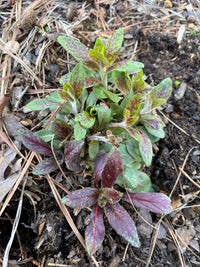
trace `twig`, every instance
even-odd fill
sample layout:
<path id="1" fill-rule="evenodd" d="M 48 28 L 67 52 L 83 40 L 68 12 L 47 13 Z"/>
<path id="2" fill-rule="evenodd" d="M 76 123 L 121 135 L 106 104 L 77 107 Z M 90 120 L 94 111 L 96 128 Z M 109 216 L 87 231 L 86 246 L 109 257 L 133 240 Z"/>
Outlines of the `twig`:
<path id="1" fill-rule="evenodd" d="M 186 176 L 194 185 L 200 189 L 200 185 L 195 182 L 183 169 L 179 167 L 180 172 L 183 174 L 185 175 L 183 176 Z"/>

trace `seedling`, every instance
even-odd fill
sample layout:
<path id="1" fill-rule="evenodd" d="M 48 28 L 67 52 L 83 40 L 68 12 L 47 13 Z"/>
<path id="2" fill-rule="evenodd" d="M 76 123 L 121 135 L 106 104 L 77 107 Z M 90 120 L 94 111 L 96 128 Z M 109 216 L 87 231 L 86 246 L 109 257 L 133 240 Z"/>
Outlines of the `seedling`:
<path id="1" fill-rule="evenodd" d="M 103 211 L 112 227 L 129 242 L 135 246 L 139 246 L 139 241 L 134 223 L 128 214 L 118 202 L 122 200 L 130 202 L 134 205 L 145 208 L 154 212 L 165 214 L 171 211 L 170 201 L 168 197 L 159 193 L 148 193 L 153 191 L 150 179 L 145 173 L 139 170 L 143 165 L 150 166 L 152 159 L 152 143 L 164 137 L 164 124 L 156 112 L 156 108 L 163 104 L 171 94 L 172 86 L 171 79 L 167 78 L 155 87 L 146 83 L 143 73 L 143 64 L 139 62 L 130 60 L 119 61 L 118 57 L 123 39 L 123 29 L 118 29 L 109 40 L 104 40 L 97 39 L 93 49 L 89 49 L 77 40 L 64 36 L 58 37 L 58 42 L 79 62 L 71 72 L 65 75 L 60 79 L 63 89 L 48 96 L 44 99 L 38 99 L 28 104 L 27 108 L 35 110 L 42 110 L 48 108 L 53 111 L 60 106 L 60 111 L 48 129 L 33 133 L 28 130 L 21 132 L 21 138 L 25 146 L 30 149 L 46 156 L 36 167 L 32 173 L 39 175 L 57 171 L 59 165 L 65 164 L 68 169 L 73 170 L 72 164 L 80 164 L 80 160 L 84 161 L 94 173 L 91 183 L 91 187 L 75 191 L 62 199 L 67 206 L 82 208 L 92 206 L 91 221 L 86 230 L 86 243 L 88 252 L 91 256 L 99 247 L 103 240 L 104 234 Z M 116 183 L 120 189 L 116 190 Z"/>

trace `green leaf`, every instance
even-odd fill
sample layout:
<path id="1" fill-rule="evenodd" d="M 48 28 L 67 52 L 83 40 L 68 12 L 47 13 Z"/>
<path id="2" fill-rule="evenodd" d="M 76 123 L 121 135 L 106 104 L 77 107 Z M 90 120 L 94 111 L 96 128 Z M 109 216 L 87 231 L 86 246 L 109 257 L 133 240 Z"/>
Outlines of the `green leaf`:
<path id="1" fill-rule="evenodd" d="M 87 134 L 87 130 L 78 123 L 76 123 L 74 127 L 74 135 L 76 140 L 79 141 L 83 139 L 86 135 Z"/>
<path id="2" fill-rule="evenodd" d="M 134 77 L 134 74 L 133 77 L 135 79 L 132 79 L 132 90 L 135 92 L 142 92 L 145 86 L 145 82 L 143 80 L 143 70 L 139 70 L 141 71 Z"/>
<path id="3" fill-rule="evenodd" d="M 139 149 L 144 162 L 147 165 L 145 166 L 150 166 L 152 159 L 153 152 L 152 151 L 152 145 L 150 140 L 146 134 L 141 131 L 139 130 L 141 129 L 134 127 L 136 128 L 127 127 L 126 130 L 128 131 L 132 138 L 139 142 Z"/>
<path id="4" fill-rule="evenodd" d="M 76 65 L 72 72 L 70 76 L 70 84 L 73 89 L 75 97 L 75 99 L 79 99 L 78 98 L 82 92 L 83 89 L 85 85 L 85 73 L 83 65 L 80 63 Z"/>
<path id="5" fill-rule="evenodd" d="M 129 154 L 127 150 L 126 145 L 121 143 L 119 149 L 122 155 L 123 159 L 123 163 L 124 167 L 129 167 L 135 169 L 139 169 L 141 167 L 141 163 L 139 162 Z"/>
<path id="6" fill-rule="evenodd" d="M 145 127 L 143 126 L 138 126 L 138 129 L 148 136 L 148 137 L 152 143 L 154 143 L 158 141 L 159 141 L 160 138 L 153 135 L 149 133 Z"/>
<path id="7" fill-rule="evenodd" d="M 69 52 L 77 61 L 81 62 L 88 61 L 89 57 L 88 56 L 88 50 L 86 46 L 84 45 L 79 41 L 70 37 L 64 36 L 59 36 L 57 39 L 61 46 Z"/>
<path id="8" fill-rule="evenodd" d="M 120 61 L 116 63 L 115 62 L 112 66 L 108 66 L 106 70 L 107 73 L 114 70 L 120 71 L 127 72 L 130 74 L 136 73 L 140 71 L 143 67 L 144 69 L 144 64 L 140 62 L 129 60 L 123 60 L 125 61 Z"/>
<path id="9" fill-rule="evenodd" d="M 95 140 L 91 140 L 89 143 L 89 157 L 93 159 L 93 157 L 94 159 L 99 151 L 99 142 Z"/>
<path id="10" fill-rule="evenodd" d="M 151 181 L 147 174 L 141 171 L 139 171 L 135 169 L 131 166 L 126 167 L 125 165 L 124 170 L 124 180 L 122 175 L 120 175 L 117 181 L 118 184 L 124 185 L 124 182 L 127 188 L 131 190 L 131 192 L 141 192 L 145 193 L 150 191 L 151 187 Z"/>
<path id="11" fill-rule="evenodd" d="M 105 56 L 106 56 L 106 50 L 105 46 L 102 41 L 98 38 L 97 37 L 93 50 L 94 50 L 98 52 L 99 52 Z"/>
<path id="12" fill-rule="evenodd" d="M 35 133 L 40 137 L 46 142 L 50 142 L 52 140 L 53 136 L 53 134 L 51 130 L 41 130 Z"/>
<path id="13" fill-rule="evenodd" d="M 92 107 L 96 105 L 97 99 L 97 98 L 94 92 L 91 92 L 88 97 L 86 102 L 87 106 L 88 107 Z"/>
<path id="14" fill-rule="evenodd" d="M 132 139 L 129 139 L 126 145 L 126 148 L 129 154 L 139 162 L 141 162 L 142 161 L 141 156 L 139 149 L 139 145 L 138 142 Z"/>
<path id="15" fill-rule="evenodd" d="M 153 128 L 146 124 L 144 125 L 146 129 L 150 134 L 159 138 L 164 138 L 165 134 L 165 133 L 162 126 L 160 128 L 156 129 Z"/>
<path id="16" fill-rule="evenodd" d="M 97 113 L 99 125 L 98 130 L 100 130 L 104 129 L 106 125 L 110 123 L 111 117 L 111 109 L 107 108 L 102 105 L 98 105 L 100 106 L 97 106 Z"/>
<path id="17" fill-rule="evenodd" d="M 120 51 L 121 45 L 122 47 L 123 37 L 123 28 L 120 28 L 112 35 L 106 46 L 107 50 L 107 54 L 106 56 L 109 61 L 109 62 L 113 62 L 116 58 Z"/>
<path id="18" fill-rule="evenodd" d="M 44 110 L 51 107 L 52 109 L 52 107 L 57 108 L 58 106 L 58 104 L 47 99 L 37 99 L 35 100 L 34 100 L 26 105 L 26 108 L 33 110 Z"/>
<path id="19" fill-rule="evenodd" d="M 172 89 L 172 82 L 170 78 L 165 78 L 160 84 L 153 88 L 153 89 L 150 94 L 152 101 L 152 109 L 157 107 L 164 103 L 169 97 L 171 93 Z"/>
<path id="20" fill-rule="evenodd" d="M 86 112 L 84 112 L 77 114 L 76 118 L 75 116 L 75 121 L 80 123 L 82 127 L 89 129 L 87 128 L 91 128 L 94 125 L 95 121 L 95 117 L 90 116 L 90 114 L 89 113 L 85 111 Z"/>
<path id="21" fill-rule="evenodd" d="M 104 87 L 100 86 L 101 85 L 96 85 L 95 87 L 94 85 L 93 91 L 96 97 L 102 99 L 108 98 L 107 94 L 104 92 Z"/>
<path id="22" fill-rule="evenodd" d="M 112 73 L 112 80 L 114 84 L 123 94 L 127 95 L 130 90 L 130 85 L 129 80 L 127 76 L 127 73 L 119 71 L 114 70 Z"/>
<path id="23" fill-rule="evenodd" d="M 89 57 L 92 59 L 102 67 L 100 68 L 103 68 L 109 65 L 109 62 L 105 56 L 101 53 L 92 49 L 90 49 L 89 52 Z"/>
<path id="24" fill-rule="evenodd" d="M 108 96 L 108 98 L 114 102 L 118 103 L 120 101 L 120 97 L 119 97 L 115 94 L 111 92 L 104 89 L 104 93 Z"/>
<path id="25" fill-rule="evenodd" d="M 136 94 L 138 95 L 133 95 L 135 96 L 131 99 L 130 100 L 126 106 L 124 112 L 124 120 L 127 126 L 130 126 L 138 120 L 138 118 L 136 116 L 140 109 L 142 102 L 142 95 L 140 94 Z"/>

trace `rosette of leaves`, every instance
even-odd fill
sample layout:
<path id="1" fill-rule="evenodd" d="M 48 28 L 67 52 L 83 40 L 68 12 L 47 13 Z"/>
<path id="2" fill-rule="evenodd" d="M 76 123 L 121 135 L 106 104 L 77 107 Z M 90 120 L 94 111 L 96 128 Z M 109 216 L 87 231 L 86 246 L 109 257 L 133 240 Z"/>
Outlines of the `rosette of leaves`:
<path id="1" fill-rule="evenodd" d="M 164 124 L 156 113 L 156 108 L 165 102 L 170 95 L 172 88 L 172 83 L 169 77 L 156 86 L 151 86 L 146 83 L 142 68 L 144 67 L 142 63 L 136 61 L 128 60 L 119 61 L 118 57 L 123 39 L 123 29 L 121 28 L 113 34 L 109 40 L 101 40 L 97 38 L 93 49 L 89 49 L 83 44 L 72 37 L 58 36 L 58 42 L 79 62 L 71 72 L 63 76 L 60 81 L 63 85 L 63 89 L 48 96 L 44 99 L 38 99 L 28 104 L 27 107 L 36 110 L 48 108 L 55 110 L 59 105 L 61 107 L 56 119 L 48 130 L 43 130 L 42 138 L 48 142 L 52 141 L 49 137 L 53 135 L 58 139 L 58 143 L 54 142 L 53 145 L 56 149 L 62 150 L 69 141 L 84 142 L 85 159 L 93 160 L 101 149 L 105 149 L 105 145 L 109 144 L 105 151 L 109 149 L 113 146 L 117 146 L 123 157 L 123 178 L 121 174 L 117 180 L 119 184 L 125 184 L 133 192 L 147 192 L 151 190 L 151 185 L 150 178 L 144 173 L 139 170 L 144 162 L 146 166 L 150 166 L 152 159 L 152 143 L 164 137 Z M 63 132 L 61 137 L 56 136 L 57 132 Z M 67 115 L 68 121 L 64 120 Z"/>
<path id="2" fill-rule="evenodd" d="M 90 256 L 94 254 L 99 248 L 103 242 L 105 231 L 103 212 L 106 216 L 109 223 L 116 232 L 132 245 L 136 247 L 140 245 L 136 227 L 128 212 L 118 203 L 122 200 L 131 203 L 134 205 L 157 213 L 166 214 L 172 211 L 170 200 L 167 196 L 161 193 L 127 193 L 121 192 L 115 189 L 114 186 L 118 177 L 123 171 L 123 161 L 121 153 L 116 149 L 112 149 L 108 154 L 103 151 L 100 151 L 94 160 L 94 174 L 93 181 L 94 187 L 90 187 L 72 192 L 63 198 L 62 202 L 68 206 L 74 208 L 86 208 L 92 206 L 92 211 L 90 217 L 90 222 L 85 231 L 85 240 L 87 249 Z"/>

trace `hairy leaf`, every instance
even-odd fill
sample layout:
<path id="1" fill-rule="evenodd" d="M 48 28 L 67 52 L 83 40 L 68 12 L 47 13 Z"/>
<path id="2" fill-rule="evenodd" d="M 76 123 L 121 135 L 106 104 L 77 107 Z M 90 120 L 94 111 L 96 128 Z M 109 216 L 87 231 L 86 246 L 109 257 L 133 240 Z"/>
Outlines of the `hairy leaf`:
<path id="1" fill-rule="evenodd" d="M 63 90 L 59 90 L 58 92 L 60 97 L 64 100 L 72 102 L 73 100 L 74 102 L 74 100 L 73 96 L 68 92 L 70 91 Z"/>
<path id="2" fill-rule="evenodd" d="M 117 179 L 117 178 L 123 170 L 123 161 L 122 156 L 119 150 L 113 149 L 112 149 L 108 155 L 108 156 L 104 169 L 102 173 L 102 187 L 110 188 L 111 187 L 114 185 Z"/>
<path id="3" fill-rule="evenodd" d="M 127 192 L 126 194 L 125 192 L 122 199 L 130 203 L 130 198 L 131 199 L 134 205 L 139 207 L 144 208 L 153 212 L 164 214 L 166 214 L 170 213 L 173 209 L 171 205 L 171 201 L 169 197 L 162 193 L 130 193 L 128 198 Z"/>
<path id="4" fill-rule="evenodd" d="M 106 54 L 106 50 L 105 46 L 102 41 L 98 38 L 97 38 L 93 49 L 98 52 L 99 52 L 105 56 Z"/>
<path id="5" fill-rule="evenodd" d="M 128 153 L 127 147 L 126 145 L 121 143 L 119 149 L 122 155 L 123 159 L 123 165 L 127 167 L 134 168 L 132 169 L 136 169 L 140 168 L 141 164 L 141 157 L 140 160 L 135 159 L 130 153 Z"/>
<path id="6" fill-rule="evenodd" d="M 162 126 L 158 129 L 155 129 L 153 128 L 149 125 L 146 124 L 144 125 L 146 129 L 150 134 L 155 136 L 159 138 L 164 138 L 165 134 L 165 133 Z"/>
<path id="7" fill-rule="evenodd" d="M 104 91 L 104 87 L 101 85 L 96 85 L 95 87 L 94 85 L 93 91 L 96 97 L 102 99 L 108 98 L 108 96 Z"/>
<path id="8" fill-rule="evenodd" d="M 141 162 L 142 158 L 141 160 L 141 155 L 139 150 L 139 146 L 138 142 L 132 139 L 129 139 L 126 145 L 126 148 L 129 154 L 135 159 L 139 162 Z"/>
<path id="9" fill-rule="evenodd" d="M 94 174 L 93 181 L 94 185 L 97 189 L 98 185 L 98 183 L 102 176 L 102 173 L 104 169 L 105 165 L 106 162 L 108 157 L 108 153 L 105 153 L 102 149 L 97 155 L 94 160 Z"/>
<path id="10" fill-rule="evenodd" d="M 74 134 L 76 141 L 80 141 L 81 140 L 86 136 L 87 132 L 86 128 L 82 127 L 79 122 L 75 124 L 74 129 Z"/>
<path id="11" fill-rule="evenodd" d="M 59 119 L 55 119 L 52 123 L 51 128 L 52 126 L 52 131 L 55 136 L 56 137 L 61 140 L 63 140 L 68 136 L 69 136 L 72 130 L 72 127 L 69 125 L 63 120 Z"/>
<path id="12" fill-rule="evenodd" d="M 91 256 L 98 250 L 101 245 L 103 241 L 105 232 L 105 228 L 103 218 L 103 213 L 101 208 L 97 205 L 93 207 L 90 217 L 90 222 L 86 229 L 85 234 L 85 241 L 88 253 Z"/>
<path id="13" fill-rule="evenodd" d="M 65 160 L 66 162 L 70 162 L 76 160 L 76 159 L 80 154 L 82 150 L 84 145 L 84 141 L 80 141 L 72 140 L 73 141 L 69 141 L 65 146 Z"/>
<path id="14" fill-rule="evenodd" d="M 85 111 L 80 113 L 75 117 L 75 121 L 80 123 L 82 127 L 83 126 L 85 128 L 90 128 L 94 125 L 95 121 L 95 117 L 90 116 L 89 112 L 87 112 Z"/>
<path id="15" fill-rule="evenodd" d="M 150 166 L 152 159 L 152 153 L 153 155 L 152 149 L 152 145 L 150 140 L 146 134 L 142 132 L 137 128 L 136 127 L 134 128 L 128 127 L 127 130 L 133 139 L 134 139 L 139 142 L 139 149 L 142 157 L 146 166 Z"/>
<path id="16" fill-rule="evenodd" d="M 123 28 L 120 28 L 112 35 L 106 46 L 107 50 L 107 54 L 106 56 L 109 61 L 109 62 L 113 62 L 119 53 L 122 45 L 123 39 Z"/>
<path id="17" fill-rule="evenodd" d="M 91 158 L 95 158 L 99 151 L 99 142 L 95 140 L 91 140 L 89 143 L 89 157 Z"/>
<path id="18" fill-rule="evenodd" d="M 153 88 L 153 89 L 150 94 L 152 101 L 152 109 L 157 107 L 164 103 L 169 97 L 171 93 L 172 89 L 172 82 L 170 78 L 165 78 L 160 84 Z"/>
<path id="19" fill-rule="evenodd" d="M 70 76 L 70 84 L 74 91 L 75 98 L 78 99 L 79 95 L 80 96 L 85 85 L 85 71 L 83 65 L 80 63 L 76 65 L 72 72 Z"/>
<path id="20" fill-rule="evenodd" d="M 46 158 L 43 160 L 38 164 L 37 164 L 32 173 L 35 175 L 42 175 L 50 173 L 58 169 L 58 166 L 54 158 L 52 157 L 48 158 Z"/>
<path id="21" fill-rule="evenodd" d="M 86 46 L 84 45 L 79 41 L 75 39 L 65 36 L 59 36 L 57 39 L 61 46 L 65 49 L 78 61 L 82 62 L 87 61 L 89 57 L 88 56 L 88 50 Z"/>
<path id="22" fill-rule="evenodd" d="M 62 202 L 66 205 L 72 208 L 80 208 L 80 209 L 89 207 L 94 205 L 97 201 L 98 196 L 98 192 L 97 189 L 88 187 L 89 188 L 81 189 L 77 190 L 72 192 L 63 198 L 62 197 Z"/>
<path id="23" fill-rule="evenodd" d="M 120 61 L 115 63 L 111 66 L 108 66 L 106 71 L 109 72 L 115 70 L 119 71 L 128 72 L 130 74 L 136 73 L 140 71 L 144 67 L 143 63 L 135 61 L 127 60 L 123 60 L 125 61 Z"/>
<path id="24" fill-rule="evenodd" d="M 135 77 L 133 76 L 134 79 L 132 81 L 132 90 L 135 92 L 143 92 L 143 90 L 145 86 L 145 82 L 143 80 L 143 70 L 140 70 L 139 74 L 138 72 L 137 75 Z"/>
<path id="25" fill-rule="evenodd" d="M 52 155 L 52 151 L 50 146 L 40 137 L 35 133 L 32 132 L 28 130 L 21 130 L 19 133 L 21 139 L 23 143 L 28 149 L 41 154 L 48 155 Z"/>
<path id="26" fill-rule="evenodd" d="M 130 216 L 124 208 L 118 203 L 112 205 L 108 203 L 104 208 L 104 211 L 109 222 L 113 229 L 127 241 L 132 245 L 136 247 L 139 247 L 140 245 L 136 227 L 133 221 Z"/>

